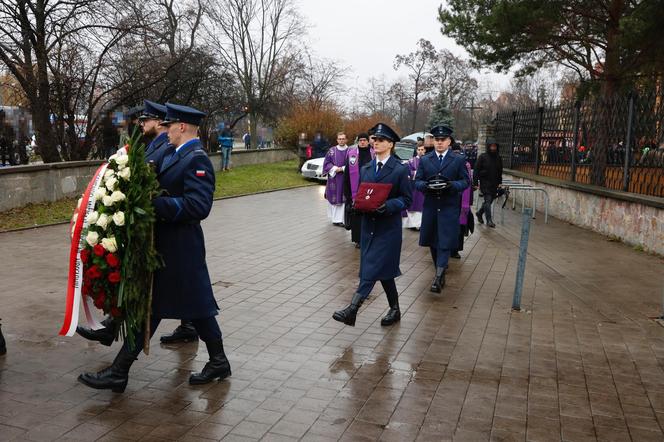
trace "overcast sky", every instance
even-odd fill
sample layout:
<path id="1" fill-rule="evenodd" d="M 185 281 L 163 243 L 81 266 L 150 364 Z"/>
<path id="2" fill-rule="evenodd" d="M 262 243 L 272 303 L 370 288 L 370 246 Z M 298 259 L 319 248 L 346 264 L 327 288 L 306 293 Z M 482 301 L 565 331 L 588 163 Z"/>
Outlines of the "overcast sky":
<path id="1" fill-rule="evenodd" d="M 390 80 L 406 75 L 404 70 L 400 73 L 393 70 L 394 57 L 398 54 L 406 54 L 416 49 L 417 41 L 421 38 L 429 39 L 437 49 L 446 48 L 456 55 L 467 58 L 466 52 L 451 39 L 441 35 L 437 12 L 442 0 L 296 0 L 300 11 L 309 26 L 308 39 L 315 56 L 339 61 L 341 65 L 353 67 L 345 82 L 350 87 L 362 88 L 370 76 L 379 77 L 383 74 Z M 494 97 L 498 91 L 507 87 L 509 83 L 509 76 L 485 72 L 476 76 L 479 80 L 482 91 L 492 92 Z"/>

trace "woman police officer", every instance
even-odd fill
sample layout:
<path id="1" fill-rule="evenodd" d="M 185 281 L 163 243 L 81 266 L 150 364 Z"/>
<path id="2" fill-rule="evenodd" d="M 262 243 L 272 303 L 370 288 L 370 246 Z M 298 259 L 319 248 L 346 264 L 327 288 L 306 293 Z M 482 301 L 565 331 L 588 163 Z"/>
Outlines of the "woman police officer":
<path id="1" fill-rule="evenodd" d="M 390 127 L 380 122 L 373 129 L 375 158 L 360 169 L 360 182 L 384 183 L 392 185 L 386 202 L 374 212 L 362 213 L 361 230 L 360 284 L 349 306 L 334 313 L 333 318 L 348 325 L 355 326 L 356 315 L 362 302 L 366 299 L 377 281 L 380 281 L 385 291 L 390 308 L 389 313 L 381 320 L 381 325 L 390 325 L 400 320 L 401 316 L 398 301 L 398 294 L 394 278 L 401 275 L 399 267 L 402 238 L 402 226 L 401 211 L 409 207 L 412 199 L 408 168 L 391 155 L 395 143 L 401 139 Z"/>

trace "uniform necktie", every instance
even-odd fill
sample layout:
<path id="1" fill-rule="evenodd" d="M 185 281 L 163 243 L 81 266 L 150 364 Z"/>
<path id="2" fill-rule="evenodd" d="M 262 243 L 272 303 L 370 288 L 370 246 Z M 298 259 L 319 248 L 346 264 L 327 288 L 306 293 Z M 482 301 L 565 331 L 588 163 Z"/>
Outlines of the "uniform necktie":
<path id="1" fill-rule="evenodd" d="M 443 159 L 444 157 L 443 155 L 439 155 L 439 162 L 442 166 Z"/>
<path id="2" fill-rule="evenodd" d="M 377 165 L 377 174 L 379 173 L 382 168 L 383 164 L 382 162 L 378 162 Z"/>

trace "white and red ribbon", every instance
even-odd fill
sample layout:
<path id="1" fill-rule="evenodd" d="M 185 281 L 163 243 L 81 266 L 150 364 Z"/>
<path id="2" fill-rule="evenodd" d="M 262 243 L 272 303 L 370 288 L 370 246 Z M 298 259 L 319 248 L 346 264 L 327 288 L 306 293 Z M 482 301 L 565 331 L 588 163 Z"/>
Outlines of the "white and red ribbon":
<path id="1" fill-rule="evenodd" d="M 100 185 L 108 164 L 106 163 L 98 168 L 83 195 L 81 203 L 76 212 L 77 216 L 72 220 L 72 236 L 70 252 L 65 317 L 59 335 L 73 336 L 78 325 L 81 300 L 85 298 L 83 305 L 87 325 L 94 330 L 104 327 L 92 313 L 93 300 L 88 296 L 82 296 L 81 292 L 83 283 L 83 264 L 80 258 L 80 252 L 84 245 L 85 238 L 81 237 L 87 215 L 94 210 L 96 200 L 94 194 Z"/>

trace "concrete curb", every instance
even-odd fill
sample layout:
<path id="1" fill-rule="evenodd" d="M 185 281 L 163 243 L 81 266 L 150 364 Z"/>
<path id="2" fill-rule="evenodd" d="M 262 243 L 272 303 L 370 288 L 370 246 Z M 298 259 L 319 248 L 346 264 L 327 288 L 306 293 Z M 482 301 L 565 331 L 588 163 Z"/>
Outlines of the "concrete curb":
<path id="1" fill-rule="evenodd" d="M 313 182 L 309 184 L 305 184 L 283 188 L 276 189 L 272 189 L 251 193 L 229 196 L 214 198 L 213 197 L 213 201 L 217 201 L 236 198 L 242 197 L 262 194 L 295 189 L 314 186 L 318 184 Z M 0 234 L 9 233 L 13 233 L 28 230 L 61 225 L 69 223 L 71 221 L 62 221 L 53 223 L 22 227 L 6 230 L 0 230 Z"/>

